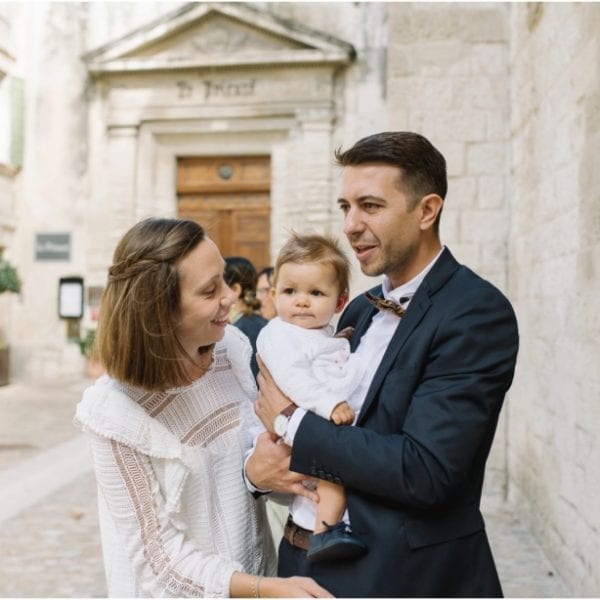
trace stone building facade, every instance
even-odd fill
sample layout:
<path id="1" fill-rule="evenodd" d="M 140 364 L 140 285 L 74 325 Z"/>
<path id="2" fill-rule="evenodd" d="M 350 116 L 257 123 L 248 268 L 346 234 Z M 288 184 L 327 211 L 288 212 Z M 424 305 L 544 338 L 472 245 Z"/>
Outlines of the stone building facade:
<path id="1" fill-rule="evenodd" d="M 449 190 L 442 220 L 442 239 L 461 260 L 495 283 L 513 301 L 520 325 L 521 348 L 515 381 L 507 399 L 488 466 L 486 485 L 488 497 L 508 501 L 527 522 L 575 596 L 600 595 L 600 374 L 600 322 L 595 304 L 600 300 L 600 187 L 595 163 L 600 139 L 600 6 L 593 4 L 535 3 L 143 3 L 0 3 L 0 93 L 7 79 L 24 82 L 25 141 L 19 166 L 0 153 L 0 242 L 18 266 L 25 284 L 21 298 L 0 299 L 16 378 L 56 376 L 82 368 L 78 347 L 67 339 L 67 323 L 58 317 L 58 282 L 61 277 L 81 276 L 86 291 L 81 329 L 94 326 L 97 302 L 114 245 L 124 230 L 145 215 L 193 214 L 214 223 L 213 236 L 264 260 L 272 259 L 290 229 L 338 233 L 340 220 L 335 204 L 338 173 L 332 161 L 333 150 L 375 131 L 406 128 L 428 136 L 448 158 Z M 59 239 L 67 246 L 60 258 L 45 258 L 40 244 Z M 8 137 L 1 125 L 15 121 L 15 103 L 10 117 L 0 113 L 0 152 Z M 370 282 L 356 271 L 353 280 L 356 293 Z"/>

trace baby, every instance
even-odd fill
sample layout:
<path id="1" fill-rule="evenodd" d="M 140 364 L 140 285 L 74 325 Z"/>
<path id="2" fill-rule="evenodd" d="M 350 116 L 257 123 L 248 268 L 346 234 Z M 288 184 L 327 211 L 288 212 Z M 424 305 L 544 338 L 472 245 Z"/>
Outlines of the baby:
<path id="1" fill-rule="evenodd" d="M 257 341 L 257 352 L 279 387 L 295 404 L 339 425 L 353 425 L 355 414 L 347 400 L 360 383 L 363 370 L 351 354 L 348 339 L 334 336 L 330 322 L 334 315 L 342 310 L 348 300 L 349 262 L 336 241 L 324 236 L 294 234 L 281 250 L 275 265 L 273 296 L 278 316 L 270 321 L 260 332 Z M 366 546 L 352 534 L 350 528 L 343 520 L 345 509 L 345 491 L 342 486 L 320 479 L 318 485 L 319 502 L 316 507 L 316 520 L 306 557 L 312 561 L 346 558 L 366 553 Z"/>

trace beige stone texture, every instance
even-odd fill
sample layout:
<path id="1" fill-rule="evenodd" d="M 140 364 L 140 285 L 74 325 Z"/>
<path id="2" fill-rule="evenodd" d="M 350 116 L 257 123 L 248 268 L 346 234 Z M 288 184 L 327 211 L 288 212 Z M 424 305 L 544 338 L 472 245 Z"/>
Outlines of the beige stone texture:
<path id="1" fill-rule="evenodd" d="M 596 309 L 600 296 L 600 282 L 597 265 L 600 248 L 599 185 L 597 162 L 599 105 L 598 66 L 600 11 L 598 5 L 541 4 L 513 5 L 511 23 L 511 72 L 514 83 L 511 90 L 511 132 L 513 191 L 510 207 L 509 288 L 521 326 L 522 345 L 517 376 L 511 393 L 508 454 L 509 496 L 519 514 L 529 521 L 544 548 L 578 597 L 599 595 L 600 513 L 597 493 L 600 468 L 600 423 L 598 419 L 599 379 L 598 370 L 600 325 Z"/>

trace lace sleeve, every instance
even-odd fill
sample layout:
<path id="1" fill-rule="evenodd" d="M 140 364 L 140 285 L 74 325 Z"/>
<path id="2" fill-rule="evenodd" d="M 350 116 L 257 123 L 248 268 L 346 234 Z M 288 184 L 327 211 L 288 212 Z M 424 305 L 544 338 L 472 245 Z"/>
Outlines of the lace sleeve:
<path id="1" fill-rule="evenodd" d="M 91 435 L 91 445 L 99 491 L 102 518 L 109 533 L 103 532 L 104 555 L 109 557 L 124 551 L 134 578 L 136 591 L 155 597 L 228 597 L 230 580 L 233 572 L 242 566 L 222 556 L 202 553 L 170 520 L 165 507 L 165 502 L 149 458 L 127 446 L 112 440 Z M 117 565 L 112 570 L 125 569 L 126 565 Z M 110 581 L 111 573 L 107 573 Z"/>

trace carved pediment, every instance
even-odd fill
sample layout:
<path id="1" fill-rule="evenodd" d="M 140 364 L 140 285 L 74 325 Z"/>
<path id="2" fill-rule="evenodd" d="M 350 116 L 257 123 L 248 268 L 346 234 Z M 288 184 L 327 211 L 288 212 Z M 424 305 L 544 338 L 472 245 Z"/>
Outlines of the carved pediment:
<path id="1" fill-rule="evenodd" d="M 304 64 L 338 64 L 350 62 L 356 54 L 352 45 L 324 33 L 309 29 L 302 24 L 278 18 L 269 13 L 243 3 L 192 3 L 146 26 L 89 53 L 84 57 L 91 72 L 97 74 L 115 72 L 164 70 L 221 66 Z"/>

